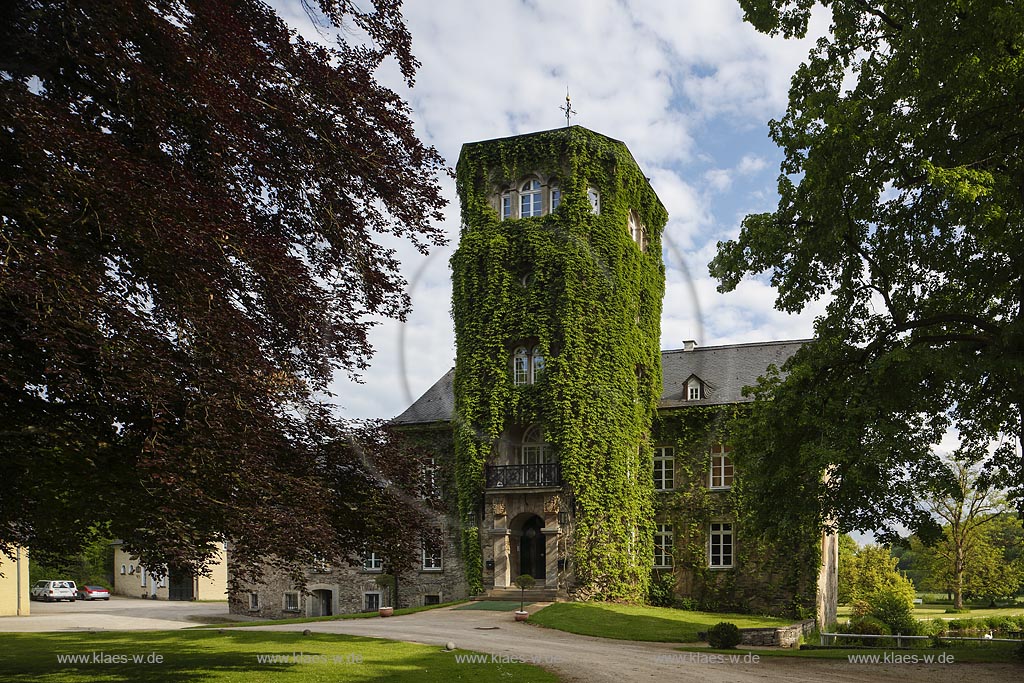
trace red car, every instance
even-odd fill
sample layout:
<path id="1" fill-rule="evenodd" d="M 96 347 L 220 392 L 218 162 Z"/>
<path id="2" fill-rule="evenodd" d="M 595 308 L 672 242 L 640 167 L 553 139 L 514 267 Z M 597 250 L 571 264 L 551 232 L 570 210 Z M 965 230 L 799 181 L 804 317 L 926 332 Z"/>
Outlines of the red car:
<path id="1" fill-rule="evenodd" d="M 108 589 L 101 586 L 89 585 L 83 585 L 77 589 L 77 598 L 83 600 L 110 600 L 110 594 Z"/>

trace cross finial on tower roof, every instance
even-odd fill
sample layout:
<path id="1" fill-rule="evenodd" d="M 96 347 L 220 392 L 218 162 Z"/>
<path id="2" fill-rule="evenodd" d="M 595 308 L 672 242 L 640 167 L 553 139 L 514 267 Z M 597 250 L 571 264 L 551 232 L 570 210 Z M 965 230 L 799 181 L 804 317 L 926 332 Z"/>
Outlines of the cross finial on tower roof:
<path id="1" fill-rule="evenodd" d="M 569 127 L 570 123 L 570 117 L 577 113 L 572 107 L 568 87 L 567 88 L 564 106 L 559 107 L 564 113 L 566 120 L 566 127 Z"/>

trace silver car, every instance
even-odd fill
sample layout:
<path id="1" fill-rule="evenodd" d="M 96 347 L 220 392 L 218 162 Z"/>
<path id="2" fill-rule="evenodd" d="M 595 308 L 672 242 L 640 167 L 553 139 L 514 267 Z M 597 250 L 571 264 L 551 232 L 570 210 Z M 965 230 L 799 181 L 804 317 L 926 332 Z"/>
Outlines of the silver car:
<path id="1" fill-rule="evenodd" d="M 46 580 L 37 582 L 30 591 L 30 599 L 35 600 L 52 601 L 67 600 L 74 603 L 76 599 L 77 587 L 74 581 L 60 580 Z"/>

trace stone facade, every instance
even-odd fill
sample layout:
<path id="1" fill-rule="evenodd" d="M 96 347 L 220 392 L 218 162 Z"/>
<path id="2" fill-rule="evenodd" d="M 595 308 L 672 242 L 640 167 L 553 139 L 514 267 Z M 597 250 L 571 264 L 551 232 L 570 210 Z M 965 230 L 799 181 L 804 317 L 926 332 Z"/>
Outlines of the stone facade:
<path id="1" fill-rule="evenodd" d="M 770 646 L 788 648 L 794 648 L 799 646 L 801 638 L 812 632 L 815 627 L 815 620 L 806 620 L 800 623 L 791 626 L 779 628 L 754 628 L 740 629 L 741 645 L 750 646 Z"/>
<path id="2" fill-rule="evenodd" d="M 401 608 L 466 599 L 467 595 L 463 565 L 457 553 L 453 537 L 448 532 L 444 537 L 440 568 L 424 569 L 422 561 L 413 568 L 399 574 L 397 604 L 385 604 L 393 601 L 389 588 L 378 581 L 383 575 L 380 570 L 369 570 L 358 564 L 316 567 L 306 572 L 306 590 L 299 589 L 283 572 L 268 569 L 260 584 L 243 584 L 242 590 L 230 599 L 231 613 L 261 618 L 282 618 L 324 616 L 375 610 L 383 605 Z"/>

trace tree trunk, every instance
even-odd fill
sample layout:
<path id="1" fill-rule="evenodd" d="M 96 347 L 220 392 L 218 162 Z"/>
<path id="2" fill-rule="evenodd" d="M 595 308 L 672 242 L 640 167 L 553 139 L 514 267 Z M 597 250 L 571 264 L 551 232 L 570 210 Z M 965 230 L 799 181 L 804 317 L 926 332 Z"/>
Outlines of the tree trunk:
<path id="1" fill-rule="evenodd" d="M 953 586 L 954 598 L 954 609 L 959 610 L 963 610 L 963 579 L 964 569 L 963 552 L 962 547 L 957 547 L 954 564 Z"/>

